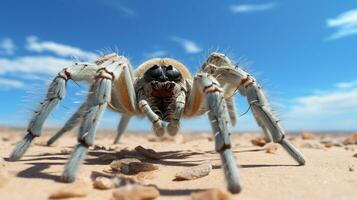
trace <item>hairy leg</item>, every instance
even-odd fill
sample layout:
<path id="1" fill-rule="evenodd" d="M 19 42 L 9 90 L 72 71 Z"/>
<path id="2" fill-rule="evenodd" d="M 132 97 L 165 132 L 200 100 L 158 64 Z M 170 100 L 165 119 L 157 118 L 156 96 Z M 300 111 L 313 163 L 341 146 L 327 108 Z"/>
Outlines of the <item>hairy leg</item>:
<path id="1" fill-rule="evenodd" d="M 187 107 L 188 110 L 187 113 L 194 114 L 189 110 L 199 106 L 194 102 L 199 102 L 201 101 L 196 101 L 196 97 L 200 97 L 205 98 L 206 108 L 208 112 L 208 116 L 210 121 L 215 138 L 215 150 L 220 154 L 225 174 L 226 179 L 228 184 L 228 190 L 233 193 L 238 193 L 242 190 L 242 185 L 239 173 L 233 153 L 231 149 L 231 142 L 230 138 L 231 134 L 230 128 L 231 124 L 226 102 L 225 99 L 224 94 L 218 82 L 214 77 L 209 75 L 205 73 L 199 73 L 195 78 L 193 85 L 193 89 L 188 102 Z"/>
<path id="2" fill-rule="evenodd" d="M 273 141 L 277 143 L 280 143 L 289 154 L 301 165 L 305 165 L 305 160 L 301 152 L 291 144 L 285 139 L 285 132 L 280 124 L 280 120 L 274 115 L 269 105 L 266 100 L 266 98 L 260 87 L 252 81 L 252 84 L 248 85 L 246 89 L 247 93 L 248 101 L 252 109 L 259 121 L 261 121 L 264 127 L 271 133 Z"/>
<path id="3" fill-rule="evenodd" d="M 62 70 L 58 75 L 52 82 L 49 87 L 45 100 L 41 102 L 38 108 L 34 113 L 29 123 L 27 130 L 27 134 L 22 141 L 20 141 L 13 151 L 9 157 L 9 161 L 14 161 L 18 160 L 22 157 L 29 147 L 31 142 L 35 137 L 39 137 L 42 132 L 42 128 L 48 116 L 52 111 L 64 97 L 66 92 L 66 84 L 67 80 L 71 80 L 80 81 L 85 80 L 89 82 L 93 80 L 95 74 L 97 69 L 97 65 L 89 63 L 76 63 Z"/>
<path id="4" fill-rule="evenodd" d="M 162 137 L 163 136 L 165 132 L 165 128 L 164 124 L 160 118 L 156 113 L 154 113 L 146 100 L 140 100 L 139 103 L 139 107 L 141 110 L 147 117 L 152 123 L 153 125 L 153 129 L 155 133 L 158 137 Z"/>
<path id="5" fill-rule="evenodd" d="M 172 116 L 171 117 L 170 121 L 167 126 L 167 128 L 166 128 L 169 135 L 174 136 L 176 135 L 180 127 L 180 121 L 184 108 L 185 104 L 185 100 L 186 96 L 184 91 L 181 91 L 176 100 L 174 103 L 175 105 L 175 110 Z"/>
<path id="6" fill-rule="evenodd" d="M 117 128 L 117 134 L 114 141 L 114 144 L 118 144 L 119 142 L 119 140 L 122 135 L 125 131 L 127 127 L 128 123 L 129 123 L 132 116 L 131 115 L 127 115 L 123 114 Z"/>
<path id="7" fill-rule="evenodd" d="M 46 119 L 50 113 L 65 96 L 65 91 L 66 81 L 65 77 L 57 76 L 51 84 L 48 90 L 46 98 L 40 105 L 38 109 L 34 113 L 30 122 L 27 129 L 27 133 L 23 140 L 19 142 L 9 157 L 9 161 L 14 161 L 18 160 L 22 157 L 29 147 L 31 142 L 35 137 L 39 137 L 42 132 L 42 127 Z"/>
<path id="8" fill-rule="evenodd" d="M 87 109 L 87 106 L 84 102 L 65 124 L 62 128 L 58 131 L 48 140 L 47 145 L 49 146 L 59 139 L 63 134 L 73 129 L 79 123 L 81 119 L 84 115 Z"/>
<path id="9" fill-rule="evenodd" d="M 78 144 L 73 152 L 66 165 L 64 171 L 62 175 L 62 180 L 65 182 L 73 182 L 75 178 L 80 165 L 84 159 L 89 147 L 93 144 L 97 126 L 101 117 L 111 98 L 112 82 L 119 74 L 121 65 L 120 59 L 119 61 L 115 62 L 108 66 L 99 69 L 95 77 L 96 80 L 95 83 L 91 86 L 89 94 L 86 99 L 86 103 L 88 111 L 85 114 L 81 122 L 78 137 Z"/>
<path id="10" fill-rule="evenodd" d="M 305 164 L 305 161 L 301 152 L 285 139 L 284 140 L 285 133 L 280 123 L 280 120 L 274 115 L 267 99 L 264 93 L 253 77 L 238 67 L 233 65 L 228 57 L 223 54 L 217 53 L 212 53 L 202 67 L 202 71 L 212 74 L 218 81 L 224 89 L 226 98 L 234 95 L 238 91 L 243 96 L 247 96 L 250 105 L 254 116 L 259 126 L 261 126 L 267 140 L 276 142 L 281 144 L 294 159 L 301 165 Z"/>

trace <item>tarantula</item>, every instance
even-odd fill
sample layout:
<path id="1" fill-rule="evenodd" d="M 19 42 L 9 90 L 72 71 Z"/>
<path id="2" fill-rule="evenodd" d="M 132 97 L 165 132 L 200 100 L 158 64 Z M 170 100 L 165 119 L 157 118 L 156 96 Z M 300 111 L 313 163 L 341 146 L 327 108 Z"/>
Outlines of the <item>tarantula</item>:
<path id="1" fill-rule="evenodd" d="M 158 136 L 163 136 L 166 130 L 169 135 L 176 135 L 180 126 L 180 118 L 185 117 L 193 117 L 207 113 L 213 132 L 215 140 L 215 150 L 220 154 L 228 186 L 228 190 L 233 193 L 240 193 L 242 186 L 237 166 L 231 149 L 230 126 L 236 124 L 236 116 L 233 96 L 238 92 L 242 95 L 247 97 L 251 110 L 258 124 L 262 128 L 266 138 L 282 145 L 291 156 L 301 165 L 306 164 L 303 156 L 295 147 L 284 138 L 284 131 L 277 117 L 273 115 L 266 97 L 254 78 L 240 68 L 232 64 L 229 58 L 219 53 L 212 53 L 203 64 L 196 76 L 192 77 L 186 67 L 176 60 L 168 58 L 154 58 L 143 63 L 134 72 L 127 58 L 114 53 L 101 56 L 93 63 L 76 63 L 62 70 L 49 86 L 46 98 L 37 109 L 29 123 L 26 136 L 19 142 L 8 159 L 12 161 L 19 160 L 28 148 L 33 139 L 41 135 L 42 127 L 52 109 L 65 97 L 66 85 L 67 80 L 80 81 L 87 81 L 91 86 L 86 100 L 64 126 L 49 142 L 50 144 L 65 132 L 73 128 L 76 124 L 80 123 L 78 138 L 78 144 L 73 152 L 66 165 L 61 179 L 66 182 L 73 182 L 79 167 L 85 156 L 89 147 L 93 145 L 96 129 L 102 114 L 107 107 L 123 115 L 118 127 L 116 142 L 124 131 L 129 121 L 132 116 L 146 116 L 152 123 L 154 132 Z"/>

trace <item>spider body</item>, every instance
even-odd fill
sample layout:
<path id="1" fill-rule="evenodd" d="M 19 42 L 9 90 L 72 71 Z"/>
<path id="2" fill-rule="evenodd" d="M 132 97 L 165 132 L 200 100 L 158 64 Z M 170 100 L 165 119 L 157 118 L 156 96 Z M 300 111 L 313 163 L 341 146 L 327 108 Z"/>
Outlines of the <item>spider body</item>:
<path id="1" fill-rule="evenodd" d="M 102 56 L 93 63 L 76 63 L 62 70 L 50 85 L 45 99 L 34 114 L 28 126 L 28 133 L 16 146 L 9 159 L 13 161 L 20 159 L 30 145 L 33 138 L 41 135 L 42 127 L 51 110 L 65 97 L 66 85 L 67 80 L 80 81 L 87 81 L 91 87 L 86 100 L 65 124 L 47 143 L 51 144 L 63 134 L 79 124 L 78 143 L 65 167 L 62 177 L 62 181 L 69 182 L 74 181 L 80 164 L 85 157 L 88 147 L 93 145 L 97 125 L 103 112 L 107 106 L 114 111 L 119 112 L 122 116 L 117 129 L 116 144 L 124 132 L 132 116 L 143 116 L 151 121 L 155 134 L 160 137 L 167 133 L 172 136 L 176 135 L 180 127 L 180 120 L 184 117 L 189 118 L 207 113 L 215 139 L 215 149 L 220 155 L 229 191 L 236 193 L 241 191 L 242 186 L 237 167 L 231 148 L 230 136 L 231 134 L 230 127 L 236 123 L 236 116 L 233 96 L 238 92 L 247 98 L 256 121 L 262 128 L 267 140 L 281 144 L 294 159 L 301 165 L 305 164 L 305 160 L 300 152 L 284 138 L 284 132 L 279 121 L 273 113 L 263 92 L 253 77 L 238 67 L 234 66 L 228 57 L 219 53 L 212 53 L 202 65 L 198 73 L 193 77 L 185 66 L 176 60 L 168 58 L 154 58 L 143 63 L 134 72 L 127 58 L 114 53 Z"/>

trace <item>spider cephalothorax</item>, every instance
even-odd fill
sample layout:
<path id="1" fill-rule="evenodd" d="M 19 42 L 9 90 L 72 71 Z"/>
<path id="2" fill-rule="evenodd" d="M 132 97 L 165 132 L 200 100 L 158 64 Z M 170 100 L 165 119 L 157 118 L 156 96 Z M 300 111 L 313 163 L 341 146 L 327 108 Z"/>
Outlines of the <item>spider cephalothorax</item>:
<path id="1" fill-rule="evenodd" d="M 12 153 L 9 159 L 14 161 L 20 159 L 30 145 L 33 138 L 41 135 L 43 123 L 54 107 L 64 98 L 66 87 L 66 81 L 70 80 L 79 81 L 87 81 L 91 86 L 86 100 L 66 123 L 47 143 L 51 144 L 63 134 L 81 123 L 78 136 L 78 143 L 64 170 L 62 177 L 63 181 L 70 182 L 74 181 L 79 165 L 84 158 L 89 146 L 93 145 L 96 128 L 102 113 L 107 106 L 114 111 L 119 112 L 122 116 L 117 132 L 116 143 L 124 132 L 132 116 L 146 116 L 152 123 L 154 132 L 158 136 L 162 136 L 166 132 L 171 135 L 176 135 L 179 129 L 181 118 L 198 116 L 207 113 L 215 137 L 215 150 L 220 154 L 229 190 L 233 193 L 238 193 L 241 189 L 241 184 L 237 166 L 231 149 L 230 134 L 230 127 L 236 123 L 236 116 L 233 96 L 238 92 L 243 96 L 247 96 L 248 102 L 258 125 L 262 127 L 267 140 L 281 144 L 294 159 L 301 165 L 305 164 L 305 160 L 300 152 L 284 138 L 285 134 L 278 119 L 272 112 L 264 93 L 254 78 L 240 68 L 233 65 L 228 57 L 219 53 L 212 53 L 204 63 L 199 71 L 193 78 L 187 68 L 181 63 L 176 60 L 168 58 L 154 58 L 143 63 L 134 72 L 127 58 L 114 53 L 102 56 L 93 63 L 76 63 L 62 70 L 50 85 L 46 98 L 35 112 L 28 126 L 28 133 L 18 144 Z"/>
<path id="2" fill-rule="evenodd" d="M 183 78 L 181 72 L 171 65 L 160 65 L 155 64 L 145 72 L 143 77 L 137 79 L 136 86 L 137 96 L 144 96 L 149 104 L 152 110 L 164 121 L 169 122 L 174 116 L 174 112 L 176 108 L 176 100 L 181 91 L 186 93 L 187 91 L 186 81 Z"/>

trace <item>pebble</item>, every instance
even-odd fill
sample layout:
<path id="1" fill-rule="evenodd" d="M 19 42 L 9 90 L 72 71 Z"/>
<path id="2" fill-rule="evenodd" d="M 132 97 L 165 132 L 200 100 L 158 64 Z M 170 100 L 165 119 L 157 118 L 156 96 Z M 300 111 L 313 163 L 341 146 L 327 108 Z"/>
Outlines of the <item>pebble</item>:
<path id="1" fill-rule="evenodd" d="M 356 153 L 352 156 L 355 157 L 357 158 L 357 153 Z"/>
<path id="2" fill-rule="evenodd" d="M 124 174 L 133 175 L 133 174 L 137 174 L 141 172 L 145 172 L 157 170 L 158 168 L 157 166 L 150 163 L 138 162 L 133 162 L 126 165 L 121 168 L 121 172 Z"/>
<path id="3" fill-rule="evenodd" d="M 192 167 L 183 171 L 176 173 L 175 177 L 176 179 L 174 180 L 191 180 L 199 178 L 206 176 L 210 173 L 212 169 L 212 165 L 210 163 L 207 163 Z"/>
<path id="4" fill-rule="evenodd" d="M 348 145 L 357 144 L 357 133 L 353 133 L 353 134 L 344 140 L 343 143 L 344 145 Z"/>
<path id="5" fill-rule="evenodd" d="M 49 199 L 59 199 L 77 197 L 85 197 L 90 191 L 90 186 L 83 182 L 76 182 L 74 183 L 68 184 L 54 192 L 49 196 Z"/>
<path id="6" fill-rule="evenodd" d="M 154 159 L 160 159 L 161 156 L 156 152 L 152 149 L 147 149 L 141 146 L 137 146 L 136 148 L 135 146 L 135 151 L 136 151 L 147 158 Z"/>
<path id="7" fill-rule="evenodd" d="M 140 163 L 141 161 L 135 158 L 125 158 L 123 159 L 111 161 L 113 162 L 110 165 L 111 169 L 114 171 L 120 172 L 122 167 L 125 166 L 129 165 L 129 163 L 135 163 L 139 162 Z"/>
<path id="8" fill-rule="evenodd" d="M 344 149 L 350 151 L 355 151 L 355 148 L 353 147 L 347 146 L 346 145 Z"/>
<path id="9" fill-rule="evenodd" d="M 141 161 L 135 158 L 126 158 L 122 159 L 113 161 L 110 165 L 111 169 L 116 172 L 120 172 L 124 174 L 131 175 L 137 174 L 141 172 L 145 172 L 157 170 L 158 168 L 157 166 L 150 163 L 141 162 Z"/>
<path id="10" fill-rule="evenodd" d="M 10 137 L 8 136 L 2 136 L 2 141 L 6 142 L 10 141 Z"/>
<path id="11" fill-rule="evenodd" d="M 93 187 L 97 189 L 105 190 L 114 188 L 115 187 L 115 183 L 113 179 L 112 178 L 102 177 L 98 177 L 94 180 L 93 185 Z"/>
<path id="12" fill-rule="evenodd" d="M 0 169 L 0 188 L 5 186 L 6 185 L 7 185 L 10 180 L 10 177 L 11 179 L 9 172 L 4 169 Z"/>
<path id="13" fill-rule="evenodd" d="M 68 148 L 64 148 L 66 149 L 63 149 L 59 152 L 62 154 L 71 154 L 72 153 L 72 149 Z"/>
<path id="14" fill-rule="evenodd" d="M 232 199 L 231 195 L 227 192 L 220 189 L 211 189 L 209 190 L 200 192 L 192 193 L 191 196 L 191 200 L 230 200 Z"/>
<path id="15" fill-rule="evenodd" d="M 130 184 L 134 184 L 136 182 L 134 179 L 127 177 L 121 176 L 109 177 L 99 176 L 98 178 L 97 176 L 93 182 L 93 187 L 97 189 L 103 190 L 107 190 Z"/>
<path id="16" fill-rule="evenodd" d="M 106 150 L 106 147 L 102 145 L 94 145 L 93 149 L 96 150 Z"/>
<path id="17" fill-rule="evenodd" d="M 316 136 L 313 134 L 308 132 L 304 132 L 301 134 L 301 138 L 304 140 L 312 140 L 316 139 Z"/>
<path id="18" fill-rule="evenodd" d="M 263 136 L 258 136 L 251 140 L 251 142 L 253 145 L 263 147 L 267 142 Z"/>
<path id="19" fill-rule="evenodd" d="M 327 148 L 334 147 L 332 146 L 338 147 L 342 147 L 344 146 L 342 142 L 333 140 L 334 139 L 330 139 L 326 138 L 328 139 L 324 139 L 319 142 L 322 144 Z"/>
<path id="20" fill-rule="evenodd" d="M 278 149 L 278 145 L 276 144 L 267 144 L 264 148 L 266 153 L 268 153 L 275 154 Z"/>
<path id="21" fill-rule="evenodd" d="M 325 146 L 323 147 L 330 148 L 334 146 L 334 144 L 332 143 L 327 143 L 323 145 Z"/>
<path id="22" fill-rule="evenodd" d="M 324 149 L 324 146 L 319 143 L 320 142 L 314 141 L 306 141 L 300 145 L 302 148 L 317 149 Z"/>
<path id="23" fill-rule="evenodd" d="M 353 165 L 349 165 L 349 171 L 352 172 L 354 171 L 354 166 Z"/>
<path id="24" fill-rule="evenodd" d="M 155 199 L 160 196 L 160 194 L 158 190 L 155 187 L 151 186 L 144 186 L 136 184 L 132 184 L 134 185 L 127 185 L 114 190 L 113 193 L 113 199 L 116 200 L 151 200 Z"/>

